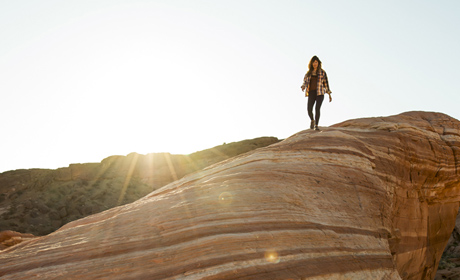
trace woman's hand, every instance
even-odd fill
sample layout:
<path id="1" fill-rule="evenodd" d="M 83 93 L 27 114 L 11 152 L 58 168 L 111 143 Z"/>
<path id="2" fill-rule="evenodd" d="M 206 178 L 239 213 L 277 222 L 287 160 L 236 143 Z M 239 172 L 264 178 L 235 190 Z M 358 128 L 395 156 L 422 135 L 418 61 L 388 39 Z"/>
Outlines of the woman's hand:
<path id="1" fill-rule="evenodd" d="M 332 102 L 332 97 L 330 93 L 329 94 L 329 102 Z"/>

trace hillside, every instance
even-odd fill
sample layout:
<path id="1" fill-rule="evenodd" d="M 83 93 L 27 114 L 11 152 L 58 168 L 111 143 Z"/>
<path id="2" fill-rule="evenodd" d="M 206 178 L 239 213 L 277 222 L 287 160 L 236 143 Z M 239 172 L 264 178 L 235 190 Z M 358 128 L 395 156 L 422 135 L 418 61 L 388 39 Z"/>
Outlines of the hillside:
<path id="1" fill-rule="evenodd" d="M 54 170 L 36 169 L 8 171 L 0 174 L 0 231 L 10 230 L 37 235 L 44 235 L 52 232 L 71 221 L 121 205 L 133 202 L 153 191 L 188 174 L 201 170 L 208 166 L 252 150 L 279 142 L 278 138 L 270 137 L 262 137 L 254 139 L 225 144 L 188 155 L 177 155 L 166 153 L 159 153 L 143 155 L 133 153 L 126 156 L 111 156 L 97 163 L 72 164 L 67 167 Z"/>

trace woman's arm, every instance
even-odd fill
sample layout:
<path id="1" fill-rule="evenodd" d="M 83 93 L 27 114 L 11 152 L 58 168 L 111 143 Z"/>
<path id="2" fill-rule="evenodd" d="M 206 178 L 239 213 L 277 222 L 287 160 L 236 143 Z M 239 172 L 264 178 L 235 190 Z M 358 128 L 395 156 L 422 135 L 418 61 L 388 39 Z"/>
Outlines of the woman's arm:
<path id="1" fill-rule="evenodd" d="M 328 79 L 326 72 L 324 70 L 324 82 L 325 84 L 326 92 L 329 96 L 329 102 L 332 102 L 332 98 L 331 93 L 332 93 L 329 86 Z"/>
<path id="2" fill-rule="evenodd" d="M 326 89 L 326 93 L 330 94 L 331 93 L 332 93 L 329 86 L 328 79 L 326 72 L 323 70 L 324 72 L 324 80 Z"/>
<path id="3" fill-rule="evenodd" d="M 306 95 L 304 96 L 307 96 L 307 92 L 309 80 L 307 74 L 305 74 L 303 81 L 303 83 L 301 87 L 302 91 L 305 91 Z"/>

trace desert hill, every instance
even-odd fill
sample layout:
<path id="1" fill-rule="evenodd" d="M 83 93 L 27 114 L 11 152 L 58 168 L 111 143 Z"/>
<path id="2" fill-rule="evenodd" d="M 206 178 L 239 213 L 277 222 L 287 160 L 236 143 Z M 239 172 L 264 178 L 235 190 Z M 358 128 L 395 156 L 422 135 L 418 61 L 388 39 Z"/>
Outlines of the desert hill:
<path id="1" fill-rule="evenodd" d="M 188 175 L 150 193 L 139 200 L 68 223 L 49 235 L 27 240 L 0 252 L 0 277 L 6 279 L 151 279 L 434 279 L 444 249 L 455 226 L 460 200 L 460 122 L 444 114 L 425 112 L 408 112 L 396 116 L 350 120 L 327 128 L 320 132 L 309 130 L 302 131 L 280 142 L 233 157 Z M 92 178 L 88 172 L 70 171 L 56 178 Z M 131 179 L 136 173 L 132 163 L 122 168 Z M 123 183 L 117 201 L 123 201 L 129 183 Z M 95 178 L 104 177 L 105 171 L 92 173 Z"/>
<path id="2" fill-rule="evenodd" d="M 201 170 L 210 165 L 252 150 L 279 142 L 276 137 L 263 137 L 254 139 L 225 144 L 187 155 L 177 155 L 166 153 L 161 153 L 142 155 L 135 153 L 124 156 L 111 156 L 98 163 L 72 164 L 68 167 L 54 170 L 38 169 L 8 171 L 0 174 L 0 231 L 10 230 L 23 233 L 30 233 L 36 235 L 44 235 L 52 232 L 67 223 L 117 206 L 133 202 L 151 192 L 188 174 Z"/>

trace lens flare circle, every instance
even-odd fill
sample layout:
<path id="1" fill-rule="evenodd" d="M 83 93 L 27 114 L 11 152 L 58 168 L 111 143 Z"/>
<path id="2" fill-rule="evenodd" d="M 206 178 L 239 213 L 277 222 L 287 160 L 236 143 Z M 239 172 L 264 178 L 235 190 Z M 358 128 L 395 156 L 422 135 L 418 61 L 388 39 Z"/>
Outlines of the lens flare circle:
<path id="1" fill-rule="evenodd" d="M 268 251 L 266 251 L 264 256 L 266 261 L 272 263 L 279 263 L 280 259 L 280 258 L 277 252 L 272 250 Z"/>
<path id="2" fill-rule="evenodd" d="M 222 205 L 228 205 L 232 203 L 233 199 L 233 195 L 229 192 L 223 192 L 219 195 L 218 200 Z"/>

